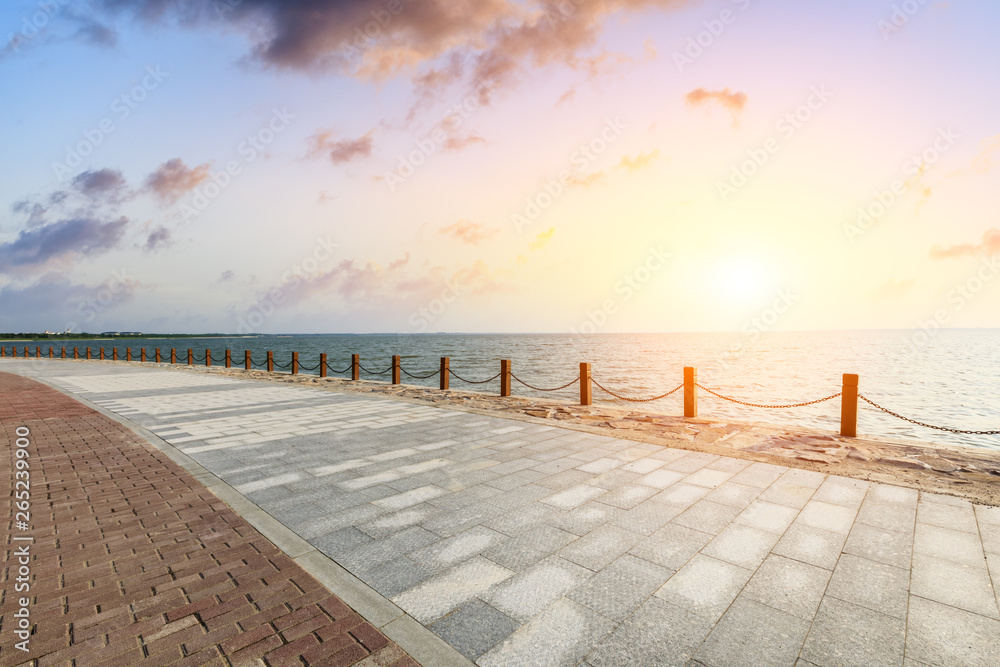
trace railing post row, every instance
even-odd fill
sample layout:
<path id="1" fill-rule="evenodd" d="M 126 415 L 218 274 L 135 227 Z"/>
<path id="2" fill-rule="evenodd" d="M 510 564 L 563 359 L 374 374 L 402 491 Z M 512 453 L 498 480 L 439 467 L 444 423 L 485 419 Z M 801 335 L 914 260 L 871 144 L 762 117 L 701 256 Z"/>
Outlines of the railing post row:
<path id="1" fill-rule="evenodd" d="M 360 377 L 360 358 L 359 354 L 352 354 L 351 371 L 351 379 L 354 381 L 358 381 Z"/>
<path id="2" fill-rule="evenodd" d="M 227 349 L 225 351 L 225 365 L 226 369 L 231 368 L 232 363 L 231 358 L 231 350 Z"/>
<path id="3" fill-rule="evenodd" d="M 244 358 L 245 370 L 250 371 L 252 368 L 251 350 L 245 350 Z"/>
<path id="4" fill-rule="evenodd" d="M 392 384 L 397 385 L 401 383 L 400 372 L 401 363 L 400 362 L 400 355 L 392 355 L 392 370 L 391 374 L 392 380 Z"/>
<path id="5" fill-rule="evenodd" d="M 509 397 L 511 394 L 511 360 L 501 360 L 500 391 L 500 397 Z"/>
<path id="6" fill-rule="evenodd" d="M 172 364 L 176 364 L 176 348 L 171 348 L 170 357 L 170 363 Z"/>
<path id="7" fill-rule="evenodd" d="M 211 350 L 206 348 L 205 353 L 206 360 L 205 363 L 206 367 L 210 367 L 212 365 Z"/>
<path id="8" fill-rule="evenodd" d="M 298 374 L 298 367 L 299 363 L 298 358 L 298 352 L 293 351 L 292 354 L 291 370 L 291 374 L 296 375 Z"/>
<path id="9" fill-rule="evenodd" d="M 320 353 L 319 369 L 320 377 L 323 378 L 327 377 L 327 353 Z"/>
<path id="10" fill-rule="evenodd" d="M 581 362 L 580 365 L 580 401 L 581 405 L 587 406 L 592 404 L 591 368 L 591 363 Z"/>
<path id="11" fill-rule="evenodd" d="M 187 365 L 192 366 L 194 362 L 193 355 L 193 349 L 189 348 L 188 348 L 187 353 Z"/>
<path id="12" fill-rule="evenodd" d="M 450 357 L 440 357 L 440 390 L 449 390 L 450 370 Z"/>
<path id="13" fill-rule="evenodd" d="M 267 373 L 273 373 L 274 367 L 273 355 L 273 351 L 267 351 L 266 354 Z"/>
<path id="14" fill-rule="evenodd" d="M 159 364 L 159 363 L 163 362 L 162 361 L 161 351 L 159 347 L 155 348 L 155 362 Z"/>
<path id="15" fill-rule="evenodd" d="M 143 346 L 141 349 L 140 347 L 140 361 L 144 363 L 147 361 L 147 357 L 146 350 Z"/>

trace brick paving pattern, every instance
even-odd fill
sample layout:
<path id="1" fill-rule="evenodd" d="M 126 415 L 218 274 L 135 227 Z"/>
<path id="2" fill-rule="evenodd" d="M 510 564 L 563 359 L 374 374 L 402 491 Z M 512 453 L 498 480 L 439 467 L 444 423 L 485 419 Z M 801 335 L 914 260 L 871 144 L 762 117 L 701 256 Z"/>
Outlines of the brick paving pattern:
<path id="1" fill-rule="evenodd" d="M 177 465 L 126 428 L 78 402 L 35 381 L 0 372 L 0 439 L 5 451 L 0 460 L 0 474 L 13 485 L 15 429 L 30 428 L 31 521 L 29 531 L 15 531 L 12 492 L 3 501 L 8 520 L 4 567 L 0 581 L 4 594 L 0 630 L 0 665 L 127 665 L 137 661 L 153 665 L 345 665 L 416 667 L 417 663 L 307 573 Z M 31 635 L 28 654 L 15 649 L 15 626 L 17 561 L 10 553 L 25 542 L 12 542 L 13 535 L 31 535 Z"/>

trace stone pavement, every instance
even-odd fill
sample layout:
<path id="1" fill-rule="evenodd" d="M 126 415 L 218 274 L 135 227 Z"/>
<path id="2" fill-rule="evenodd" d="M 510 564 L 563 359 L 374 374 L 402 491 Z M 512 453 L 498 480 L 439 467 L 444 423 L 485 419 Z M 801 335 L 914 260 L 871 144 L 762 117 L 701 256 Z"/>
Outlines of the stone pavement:
<path id="1" fill-rule="evenodd" d="M 515 665 L 830 665 L 1000 665 L 1000 509 L 909 489 L 607 437 L 548 425 L 431 407 L 393 399 L 237 380 L 204 373 L 96 362 L 0 360 L 0 369 L 42 378 L 149 429 L 249 499 L 241 515 L 263 510 L 392 603 L 377 609 L 400 609 L 412 623 L 406 636 L 394 636 L 382 619 L 369 619 L 425 664 L 462 664 L 459 654 L 483 667 Z M 433 660 L 424 660 L 406 644 L 425 645 L 432 632 L 458 652 L 437 651 Z"/>
<path id="2" fill-rule="evenodd" d="M 17 501 L 27 503 L 26 526 L 14 522 L 14 493 L 5 493 L 5 516 L 9 517 L 1 585 L 4 591 L 0 632 L 0 665 L 127 665 L 131 664 L 238 665 L 300 665 L 416 667 L 417 663 L 324 587 L 183 469 L 123 426 L 67 396 L 32 380 L 0 372 L 0 440 L 5 446 L 0 472 L 22 494 Z M 22 616 L 21 597 L 27 599 L 24 637 L 15 636 Z M 24 652 L 15 646 L 26 639 Z"/>

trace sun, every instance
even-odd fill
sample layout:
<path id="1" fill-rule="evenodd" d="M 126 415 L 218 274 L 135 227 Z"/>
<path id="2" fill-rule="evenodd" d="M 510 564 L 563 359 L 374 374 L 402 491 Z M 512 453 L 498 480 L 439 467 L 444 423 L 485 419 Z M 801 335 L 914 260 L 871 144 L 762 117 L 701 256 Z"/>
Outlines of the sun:
<path id="1" fill-rule="evenodd" d="M 737 304 L 749 304 L 757 302 L 766 296 L 772 282 L 769 267 L 757 257 L 739 256 L 731 256 L 720 260 L 711 268 L 707 277 L 708 286 L 717 297 L 729 303 Z"/>

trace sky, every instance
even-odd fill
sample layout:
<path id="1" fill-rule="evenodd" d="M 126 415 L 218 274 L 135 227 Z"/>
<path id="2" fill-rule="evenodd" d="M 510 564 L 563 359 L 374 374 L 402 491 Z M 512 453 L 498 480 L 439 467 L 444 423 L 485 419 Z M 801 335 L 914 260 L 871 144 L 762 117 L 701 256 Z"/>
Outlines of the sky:
<path id="1" fill-rule="evenodd" d="M 1000 4 L 987 0 L 843 0 L 300 0 L 37 0 L 3 3 L 0 13 L 0 129 L 0 331 L 312 333 L 769 331 L 891 328 L 1000 327 L 1000 41 Z"/>

